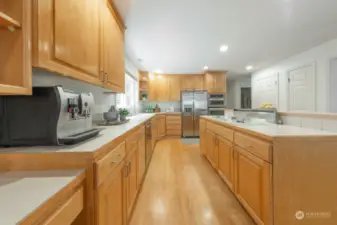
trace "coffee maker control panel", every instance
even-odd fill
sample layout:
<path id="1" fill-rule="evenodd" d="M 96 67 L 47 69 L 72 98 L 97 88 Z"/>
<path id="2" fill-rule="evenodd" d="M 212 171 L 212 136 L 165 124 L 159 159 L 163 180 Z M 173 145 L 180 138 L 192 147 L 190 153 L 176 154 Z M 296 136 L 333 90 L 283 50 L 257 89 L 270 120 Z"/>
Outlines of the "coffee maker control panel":
<path id="1" fill-rule="evenodd" d="M 71 119 L 77 119 L 79 116 L 80 111 L 79 107 L 79 103 L 77 98 L 68 98 L 68 112 L 70 116 Z"/>

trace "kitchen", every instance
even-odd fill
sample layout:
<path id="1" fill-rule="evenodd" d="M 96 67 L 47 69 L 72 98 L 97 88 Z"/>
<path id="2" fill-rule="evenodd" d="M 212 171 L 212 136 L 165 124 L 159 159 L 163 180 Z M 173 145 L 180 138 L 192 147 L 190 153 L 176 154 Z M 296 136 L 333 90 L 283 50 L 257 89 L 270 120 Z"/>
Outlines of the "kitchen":
<path id="1" fill-rule="evenodd" d="M 336 210 L 337 184 L 334 180 L 337 173 L 335 163 L 337 144 L 337 111 L 335 98 L 337 87 L 337 55 L 336 2 L 296 1 L 213 1 L 176 1 L 162 2 L 150 0 L 94 0 L 71 1 L 61 0 L 0 0 L 0 221 L 1 225 L 23 224 L 106 225 L 174 224 L 301 225 L 330 225 L 337 223 Z"/>

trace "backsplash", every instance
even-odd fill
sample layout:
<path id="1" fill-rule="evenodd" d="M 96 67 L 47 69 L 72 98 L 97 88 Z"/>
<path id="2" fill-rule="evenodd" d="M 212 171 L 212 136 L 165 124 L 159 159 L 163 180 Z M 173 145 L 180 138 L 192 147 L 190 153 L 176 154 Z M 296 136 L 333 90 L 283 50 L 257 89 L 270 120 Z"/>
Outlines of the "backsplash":
<path id="1" fill-rule="evenodd" d="M 145 101 L 141 101 L 140 104 L 141 112 L 145 112 L 145 109 L 148 107 L 152 107 L 154 108 L 157 103 L 162 112 L 166 112 L 170 110 L 171 106 L 172 107 L 174 108 L 174 112 L 181 112 L 181 103 L 179 102 L 157 102 Z"/>
<path id="2" fill-rule="evenodd" d="M 38 69 L 33 69 L 33 86 L 43 86 L 62 85 L 66 89 L 72 90 L 79 93 L 82 92 L 90 92 L 93 94 L 95 102 L 94 112 L 93 120 L 101 120 L 104 112 L 108 111 L 111 105 L 116 105 L 116 94 L 105 94 L 102 92 L 111 92 L 103 88 L 72 79 L 67 77 L 58 75 L 58 74 Z"/>

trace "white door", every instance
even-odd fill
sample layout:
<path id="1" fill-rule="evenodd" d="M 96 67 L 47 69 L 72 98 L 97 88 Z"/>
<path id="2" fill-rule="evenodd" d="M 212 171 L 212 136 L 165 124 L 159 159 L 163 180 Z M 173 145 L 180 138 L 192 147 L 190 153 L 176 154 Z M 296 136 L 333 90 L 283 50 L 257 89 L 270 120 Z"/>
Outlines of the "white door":
<path id="1" fill-rule="evenodd" d="M 333 59 L 332 59 L 330 63 L 330 97 L 329 95 L 330 103 L 330 112 L 335 113 L 337 113 L 337 58 Z"/>
<path id="2" fill-rule="evenodd" d="M 315 111 L 315 71 L 314 64 L 310 65 L 306 66 L 296 69 L 289 71 L 288 76 L 289 90 L 288 88 L 289 102 L 289 111 Z"/>
<path id="3" fill-rule="evenodd" d="M 278 84 L 278 73 L 274 73 L 276 74 L 271 74 L 265 77 L 262 77 L 257 79 L 252 83 L 253 103 L 253 108 L 259 108 L 261 104 L 269 103 L 273 105 L 273 107 L 278 108 L 278 97 L 279 93 Z"/>

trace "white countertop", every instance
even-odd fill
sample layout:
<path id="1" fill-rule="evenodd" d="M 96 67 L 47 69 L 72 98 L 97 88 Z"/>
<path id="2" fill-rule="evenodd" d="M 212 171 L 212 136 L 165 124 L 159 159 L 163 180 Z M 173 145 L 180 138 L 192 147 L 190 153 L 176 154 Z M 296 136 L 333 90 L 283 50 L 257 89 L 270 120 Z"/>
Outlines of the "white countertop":
<path id="1" fill-rule="evenodd" d="M 111 126 L 98 126 L 105 129 L 101 131 L 99 135 L 93 138 L 75 145 L 63 146 L 47 146 L 25 147 L 0 148 L 0 153 L 31 153 L 54 152 L 93 152 L 104 146 L 104 145 L 121 136 L 139 125 L 154 116 L 156 114 L 149 113 L 139 114 L 135 116 L 130 117 L 130 121 L 126 123 L 121 125 Z"/>
<path id="2" fill-rule="evenodd" d="M 297 127 L 293 126 L 285 125 L 280 125 L 264 122 L 266 123 L 256 123 L 258 124 L 250 123 L 242 123 L 234 122 L 231 120 L 223 120 L 225 119 L 220 117 L 220 118 L 213 116 L 202 116 L 202 117 L 216 121 L 221 123 L 240 128 L 245 129 L 249 131 L 272 137 L 289 136 L 311 136 L 315 135 L 320 136 L 324 136 L 337 135 L 337 133 L 335 133 L 324 131 L 306 128 Z"/>
<path id="3" fill-rule="evenodd" d="M 0 173 L 0 225 L 14 225 L 21 221 L 45 202 L 73 181 L 79 175 L 84 171 L 82 170 L 73 170 L 69 171 L 28 171 L 10 172 Z"/>

